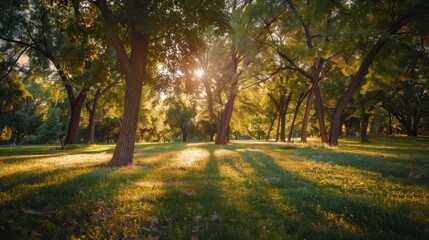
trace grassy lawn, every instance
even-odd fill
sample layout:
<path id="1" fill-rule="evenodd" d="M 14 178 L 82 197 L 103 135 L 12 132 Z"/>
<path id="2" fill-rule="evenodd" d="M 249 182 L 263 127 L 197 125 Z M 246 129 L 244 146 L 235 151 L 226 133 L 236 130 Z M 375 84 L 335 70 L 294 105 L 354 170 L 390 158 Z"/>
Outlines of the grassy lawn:
<path id="1" fill-rule="evenodd" d="M 56 146 L 0 146 L 0 239 L 146 239 L 247 239 L 429 239 L 429 138 L 372 138 L 372 143 L 360 144 L 357 138 L 342 139 L 338 148 L 323 147 L 317 144 L 301 145 L 243 141 L 224 146 L 216 146 L 211 143 L 191 143 L 141 144 L 136 147 L 134 164 L 128 167 L 116 168 L 99 168 L 100 164 L 109 161 L 114 145 L 83 146 L 79 149 L 62 151 Z"/>

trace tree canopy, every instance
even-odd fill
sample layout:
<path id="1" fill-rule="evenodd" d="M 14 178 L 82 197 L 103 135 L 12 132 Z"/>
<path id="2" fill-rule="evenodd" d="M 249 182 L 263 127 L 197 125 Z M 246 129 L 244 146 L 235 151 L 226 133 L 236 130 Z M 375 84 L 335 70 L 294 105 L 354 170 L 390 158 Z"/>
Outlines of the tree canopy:
<path id="1" fill-rule="evenodd" d="M 305 143 L 308 135 L 320 138 L 321 142 L 335 146 L 342 135 L 360 135 L 363 142 L 368 140 L 367 134 L 404 134 L 412 136 L 429 134 L 428 73 L 429 53 L 429 3 L 423 0 L 343 1 L 274 1 L 191 0 L 183 1 L 57 0 L 53 1 L 35 0 L 1 1 L 0 28 L 0 116 L 1 142 L 6 143 L 56 142 L 64 136 L 66 144 L 77 143 L 116 142 L 116 148 L 110 165 L 126 165 L 132 162 L 135 142 L 175 139 L 180 135 L 183 141 L 214 140 L 216 144 L 226 144 L 231 139 L 247 138 L 283 141 L 292 141 L 296 136 Z"/>

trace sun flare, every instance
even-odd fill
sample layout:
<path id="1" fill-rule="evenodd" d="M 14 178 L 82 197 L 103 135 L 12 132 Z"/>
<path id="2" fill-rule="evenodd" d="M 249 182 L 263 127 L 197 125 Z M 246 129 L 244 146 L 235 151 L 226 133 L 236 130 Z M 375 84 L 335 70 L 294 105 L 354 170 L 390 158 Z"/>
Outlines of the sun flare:
<path id="1" fill-rule="evenodd" d="M 202 78 L 203 77 L 205 73 L 203 69 L 201 68 L 197 68 L 199 69 L 196 69 L 194 73 L 197 78 Z"/>

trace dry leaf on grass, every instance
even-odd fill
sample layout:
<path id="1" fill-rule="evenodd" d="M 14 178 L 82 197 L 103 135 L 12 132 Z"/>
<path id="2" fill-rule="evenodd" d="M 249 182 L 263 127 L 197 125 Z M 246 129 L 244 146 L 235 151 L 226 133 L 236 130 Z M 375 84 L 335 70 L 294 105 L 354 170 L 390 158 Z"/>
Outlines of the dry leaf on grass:
<path id="1" fill-rule="evenodd" d="M 22 212 L 29 215 L 42 215 L 52 213 L 52 211 L 47 209 L 42 211 L 38 211 L 33 209 L 25 208 L 21 208 Z"/>
<path id="2" fill-rule="evenodd" d="M 199 223 L 202 218 L 202 216 L 201 215 L 197 215 L 192 217 L 192 221 L 196 223 Z"/>
<path id="3" fill-rule="evenodd" d="M 153 227 L 159 225 L 160 222 L 158 218 L 157 217 L 153 217 L 151 220 L 151 226 Z"/>
<path id="4" fill-rule="evenodd" d="M 185 195 L 190 196 L 194 196 L 197 194 L 192 190 L 186 190 L 185 193 Z"/>
<path id="5" fill-rule="evenodd" d="M 196 236 L 191 236 L 191 240 L 198 240 L 200 239 Z"/>
<path id="6" fill-rule="evenodd" d="M 101 208 L 91 214 L 90 219 L 94 221 L 99 220 L 100 220 L 113 217 L 115 214 L 114 210 L 109 208 Z"/>
<path id="7" fill-rule="evenodd" d="M 214 214 L 210 216 L 210 220 L 213 221 L 220 221 L 221 219 L 221 217 L 215 212 Z"/>

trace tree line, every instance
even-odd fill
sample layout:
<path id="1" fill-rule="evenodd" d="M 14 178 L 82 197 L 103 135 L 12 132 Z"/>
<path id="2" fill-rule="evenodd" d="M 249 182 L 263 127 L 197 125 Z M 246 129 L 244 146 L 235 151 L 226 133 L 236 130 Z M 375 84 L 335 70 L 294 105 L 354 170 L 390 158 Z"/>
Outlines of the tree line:
<path id="1" fill-rule="evenodd" d="M 217 144 L 226 144 L 230 138 L 250 137 L 260 139 L 274 137 L 276 141 L 289 141 L 299 136 L 301 142 L 306 142 L 308 133 L 320 137 L 321 142 L 335 146 L 340 136 L 359 134 L 363 142 L 368 141 L 367 132 L 375 134 L 405 133 L 410 136 L 427 135 L 429 127 L 428 62 L 429 2 L 420 0 L 352 1 L 304 1 L 282 0 L 259 1 L 245 0 L 180 1 L 58 0 L 7 0 L 1 2 L 0 29 L 1 72 L 0 79 L 1 98 L 0 123 L 2 141 L 18 144 L 24 140 L 29 143 L 43 143 L 64 139 L 65 144 L 105 142 L 115 142 L 116 146 L 111 165 L 124 165 L 132 162 L 134 143 L 141 140 L 151 141 L 172 140 L 180 135 L 182 141 L 211 139 Z"/>

